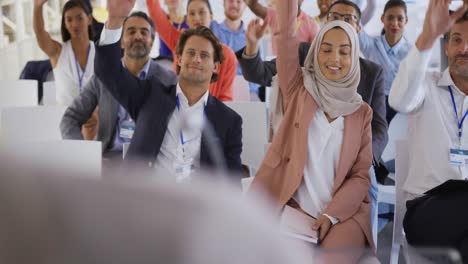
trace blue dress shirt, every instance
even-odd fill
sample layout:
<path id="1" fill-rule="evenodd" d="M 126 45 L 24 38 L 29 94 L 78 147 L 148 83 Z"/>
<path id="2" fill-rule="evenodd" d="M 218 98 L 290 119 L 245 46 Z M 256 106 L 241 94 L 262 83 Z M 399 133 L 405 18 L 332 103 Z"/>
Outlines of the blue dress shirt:
<path id="1" fill-rule="evenodd" d="M 227 25 L 225 21 L 219 23 L 213 20 L 210 25 L 211 29 L 221 42 L 228 46 L 235 52 L 245 47 L 246 45 L 245 29 L 243 20 L 240 28 L 236 31 L 232 31 Z M 249 83 L 249 88 L 250 92 L 258 94 L 259 84 Z M 237 69 L 237 75 L 242 75 L 242 71 L 239 63 Z M 263 56 L 262 51 L 260 48 L 260 56 Z"/>
<path id="2" fill-rule="evenodd" d="M 385 96 L 388 96 L 399 67 L 401 61 L 406 57 L 412 46 L 412 44 L 403 36 L 396 45 L 391 48 L 387 41 L 384 34 L 378 36 L 370 37 L 363 29 L 359 34 L 360 49 L 364 56 L 368 59 L 382 66 L 383 67 Z"/>

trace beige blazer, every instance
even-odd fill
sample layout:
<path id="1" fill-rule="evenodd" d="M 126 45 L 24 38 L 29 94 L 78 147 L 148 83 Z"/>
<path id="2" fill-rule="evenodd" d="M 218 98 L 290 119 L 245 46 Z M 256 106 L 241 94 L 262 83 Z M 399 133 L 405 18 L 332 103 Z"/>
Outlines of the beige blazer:
<path id="1" fill-rule="evenodd" d="M 292 34 L 295 23 L 295 17 L 288 17 L 287 13 L 297 9 L 297 1 L 279 1 L 282 8 L 278 7 L 278 24 L 280 28 L 277 63 L 280 87 L 283 100 L 284 117 L 276 133 L 249 191 L 264 191 L 272 200 L 278 212 L 292 198 L 302 181 L 305 163 L 308 158 L 308 130 L 318 106 L 303 84 L 302 72 L 299 65 L 298 52 L 298 43 Z M 342 146 L 334 183 L 332 199 L 323 213 L 336 217 L 342 222 L 352 219 L 358 222 L 371 247 L 374 248 L 371 230 L 370 201 L 368 197 L 368 191 L 370 187 L 370 177 L 369 172 L 372 161 L 372 144 L 371 131 L 372 109 L 364 102 L 360 109 L 349 115 L 344 117 L 344 130 Z"/>

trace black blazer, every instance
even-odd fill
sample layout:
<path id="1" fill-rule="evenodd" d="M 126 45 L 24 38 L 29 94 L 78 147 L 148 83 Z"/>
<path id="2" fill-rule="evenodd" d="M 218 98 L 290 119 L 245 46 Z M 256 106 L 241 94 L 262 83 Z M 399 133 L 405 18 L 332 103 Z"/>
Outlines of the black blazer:
<path id="1" fill-rule="evenodd" d="M 370 105 L 373 110 L 372 129 L 372 134 L 373 156 L 375 162 L 380 162 L 383 151 L 388 141 L 388 125 L 386 119 L 386 115 L 385 98 L 383 82 L 383 70 L 381 66 L 366 59 L 360 58 L 361 78 L 357 91 L 365 102 Z M 255 58 L 247 59 L 242 57 L 245 47 L 236 53 L 244 77 L 247 81 L 257 83 L 264 86 L 271 86 L 273 76 L 277 74 L 276 65 L 276 60 L 267 61 L 263 61 L 258 54 Z M 302 67 L 309 50 L 311 43 L 304 42 L 299 45 L 299 60 Z"/>
<path id="2" fill-rule="evenodd" d="M 152 164 L 157 158 L 168 125 L 169 119 L 176 106 L 176 87 L 177 83 L 161 79 L 156 76 L 151 77 L 146 80 L 140 80 L 134 76 L 123 67 L 120 58 L 120 42 L 114 44 L 102 46 L 96 45 L 95 66 L 95 75 L 103 82 L 105 86 L 116 99 L 128 112 L 137 125 L 127 154 L 128 159 L 132 161 L 145 162 Z M 237 113 L 210 95 L 206 107 L 206 117 L 213 127 L 217 138 L 208 139 L 215 141 L 222 149 L 227 167 L 231 171 L 241 171 L 242 133 L 242 119 Z M 206 166 L 214 166 L 214 159 L 209 154 L 207 140 L 204 135 L 201 142 L 200 163 Z"/>

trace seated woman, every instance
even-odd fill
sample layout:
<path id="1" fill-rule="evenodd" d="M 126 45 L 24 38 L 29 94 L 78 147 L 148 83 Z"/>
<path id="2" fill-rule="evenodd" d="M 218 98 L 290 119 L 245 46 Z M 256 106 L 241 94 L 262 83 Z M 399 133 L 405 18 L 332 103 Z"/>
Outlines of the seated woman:
<path id="1" fill-rule="evenodd" d="M 375 36 L 369 36 L 364 29 L 359 32 L 359 40 L 362 53 L 366 58 L 382 66 L 384 71 L 384 85 L 386 100 L 386 115 L 387 123 L 390 124 L 390 122 L 396 114 L 396 111 L 389 106 L 388 101 L 388 96 L 399 67 L 400 63 L 408 54 L 413 44 L 408 41 L 404 35 L 405 28 L 408 22 L 407 9 L 405 1 L 401 0 L 389 0 L 385 5 L 381 20 L 384 26 L 381 35 Z M 370 5 L 375 5 L 374 0 L 372 0 Z"/>
<path id="2" fill-rule="evenodd" d="M 237 66 L 237 60 L 233 51 L 227 46 L 222 44 L 224 59 L 218 70 L 218 80 L 215 82 L 211 82 L 209 90 L 210 94 L 221 101 L 232 101 L 233 89 L 233 85 L 236 74 Z M 150 16 L 154 20 L 156 30 L 160 37 L 166 44 L 168 48 L 172 51 L 174 55 L 178 41 L 184 30 L 185 29 L 180 30 L 175 29 L 165 14 L 160 4 L 160 0 L 146 0 Z M 186 21 L 190 29 L 200 26 L 210 27 L 213 18 L 213 14 L 209 0 L 189 0 L 187 4 Z M 178 59 L 174 56 L 174 70 L 179 63 Z"/>
<path id="3" fill-rule="evenodd" d="M 358 37 L 354 28 L 342 21 L 333 21 L 324 25 L 319 32 L 310 49 L 303 68 L 300 68 L 298 55 L 297 51 L 299 43 L 294 35 L 295 17 L 297 10 L 297 0 L 277 2 L 279 33 L 277 44 L 279 48 L 277 60 L 279 87 L 278 99 L 273 106 L 273 122 L 278 124 L 271 144 L 249 191 L 263 191 L 272 201 L 278 212 L 286 205 L 290 205 L 317 219 L 313 229 L 320 229 L 320 240 L 322 249 L 338 250 L 344 254 L 325 254 L 326 263 L 356 263 L 361 256 L 366 246 L 374 247 L 371 231 L 370 207 L 368 195 L 370 184 L 369 169 L 372 161 L 371 134 L 372 109 L 361 98 L 357 91 L 360 77 Z M 264 29 L 257 25 L 253 30 L 249 24 L 249 34 L 262 35 Z"/>
<path id="4" fill-rule="evenodd" d="M 53 70 L 56 86 L 56 99 L 58 105 L 69 106 L 82 90 L 89 81 L 94 73 L 94 59 L 95 49 L 94 49 L 91 11 L 85 3 L 81 0 L 71 0 L 66 3 L 63 8 L 62 15 L 61 30 L 63 43 L 54 40 L 45 29 L 44 25 L 43 10 L 43 6 L 47 0 L 34 0 L 33 25 L 36 38 L 40 48 L 49 57 Z M 97 110 L 84 126 L 82 128 L 83 137 L 88 140 L 93 140 L 97 132 Z"/>

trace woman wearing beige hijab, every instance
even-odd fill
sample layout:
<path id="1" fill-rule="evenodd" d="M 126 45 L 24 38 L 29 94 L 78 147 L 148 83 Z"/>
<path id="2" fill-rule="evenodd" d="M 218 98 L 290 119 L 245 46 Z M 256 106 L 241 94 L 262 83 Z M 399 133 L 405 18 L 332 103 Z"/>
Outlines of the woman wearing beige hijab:
<path id="1" fill-rule="evenodd" d="M 279 34 L 277 64 L 279 89 L 272 106 L 272 120 L 275 131 L 272 142 L 251 186 L 250 191 L 264 191 L 279 212 L 288 204 L 317 219 L 313 229 L 320 229 L 321 248 L 343 253 L 327 256 L 326 262 L 343 263 L 352 263 L 357 262 L 366 246 L 374 247 L 371 231 L 368 191 L 370 186 L 369 169 L 372 161 L 371 136 L 372 109 L 361 98 L 356 92 L 360 79 L 359 54 L 359 41 L 355 30 L 345 22 L 334 21 L 324 25 L 314 41 L 305 62 L 304 68 L 300 68 L 298 54 L 298 42 L 294 36 L 295 16 L 297 12 L 297 0 L 277 1 Z M 249 29 L 261 35 L 263 27 L 254 23 Z"/>

